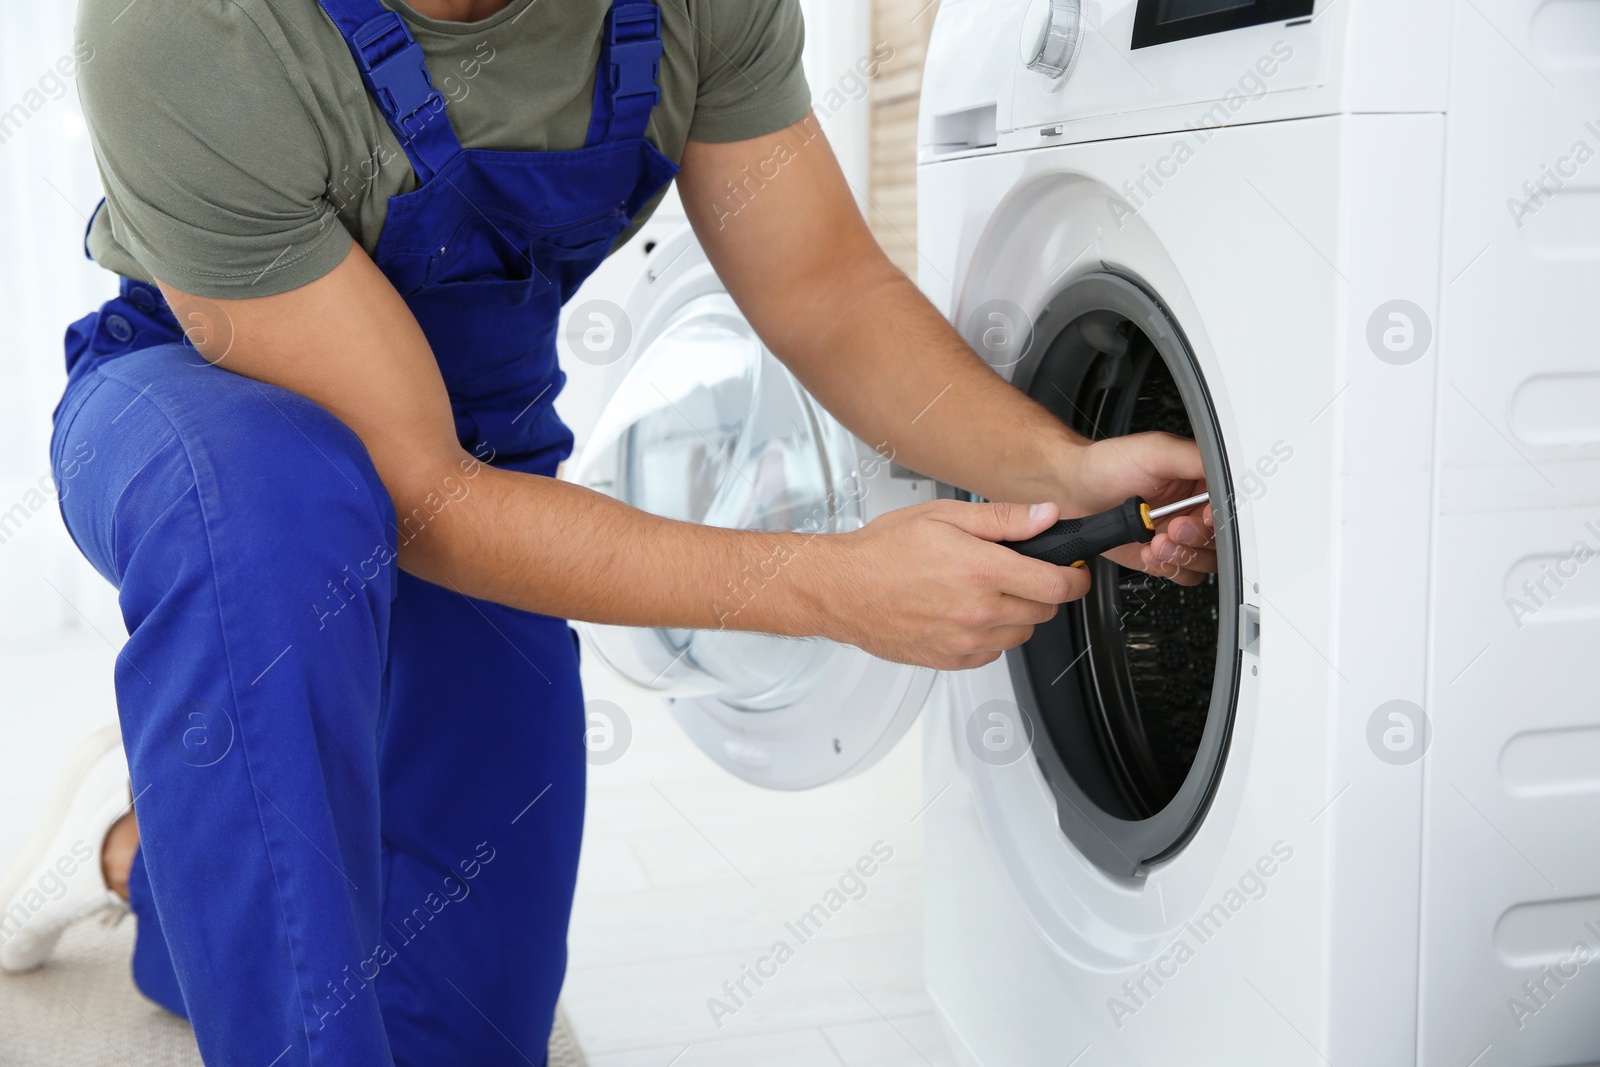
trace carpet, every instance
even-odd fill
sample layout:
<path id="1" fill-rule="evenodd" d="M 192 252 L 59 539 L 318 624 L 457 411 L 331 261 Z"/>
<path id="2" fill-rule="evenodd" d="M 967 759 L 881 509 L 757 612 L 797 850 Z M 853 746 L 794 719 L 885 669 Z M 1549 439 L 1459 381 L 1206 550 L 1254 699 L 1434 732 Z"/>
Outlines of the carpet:
<path id="1" fill-rule="evenodd" d="M 129 969 L 135 923 L 130 917 L 114 925 L 88 920 L 68 929 L 47 965 L 27 975 L 0 975 L 0 1066 L 19 1067 L 203 1067 L 189 1024 L 144 999 L 132 984 Z M 586 1063 L 564 1014 L 559 1011 L 550 1046 L 549 1067 L 584 1067 Z"/>

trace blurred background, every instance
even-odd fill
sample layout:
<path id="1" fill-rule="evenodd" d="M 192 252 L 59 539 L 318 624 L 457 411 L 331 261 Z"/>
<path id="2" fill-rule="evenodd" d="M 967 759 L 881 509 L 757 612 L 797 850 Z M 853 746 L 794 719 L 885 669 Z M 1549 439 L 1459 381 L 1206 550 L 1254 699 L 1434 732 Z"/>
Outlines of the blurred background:
<path id="1" fill-rule="evenodd" d="M 564 1005 L 579 1042 L 593 1067 L 693 1067 L 761 1061 L 769 1066 L 950 1064 L 921 983 L 920 744 L 915 730 L 891 757 L 859 778 L 807 794 L 770 794 L 736 780 L 706 759 L 651 700 L 591 671 L 591 696 L 617 702 L 632 720 L 633 740 L 624 757 L 590 772 L 590 805 Z M 40 75 L 72 50 L 73 4 L 9 4 L 0 15 L 0 215 L 0 381 L 0 833 L 0 864 L 18 851 L 40 814 L 62 760 L 89 731 L 115 720 L 111 669 L 124 635 L 113 589 L 80 558 L 59 519 L 47 458 L 51 415 L 64 380 L 60 343 L 65 327 L 114 293 L 115 279 L 83 257 L 83 232 L 101 193 L 75 86 L 67 79 L 41 93 Z M 823 123 L 873 228 L 897 263 L 916 276 L 915 130 L 922 61 L 938 4 L 917 0 L 802 0 L 808 27 L 807 71 L 815 96 L 838 87 L 848 100 Z M 198 1064 L 185 1026 L 139 1000 L 126 976 L 130 921 L 114 931 L 81 933 L 66 943 L 60 965 L 26 978 L 0 978 L 0 1019 L 31 1021 L 27 1031 L 0 1027 L 0 1064 Z M 715 1019 L 707 1005 L 816 901 L 875 844 L 893 851 L 863 897 L 846 908 L 733 1015 Z M 575 304 L 597 297 L 623 302 L 649 250 L 684 223 L 676 199 L 594 278 Z M 559 406 L 582 442 L 597 412 L 603 371 L 565 359 L 572 380 Z M 859 60 L 889 54 L 870 84 L 851 76 Z"/>

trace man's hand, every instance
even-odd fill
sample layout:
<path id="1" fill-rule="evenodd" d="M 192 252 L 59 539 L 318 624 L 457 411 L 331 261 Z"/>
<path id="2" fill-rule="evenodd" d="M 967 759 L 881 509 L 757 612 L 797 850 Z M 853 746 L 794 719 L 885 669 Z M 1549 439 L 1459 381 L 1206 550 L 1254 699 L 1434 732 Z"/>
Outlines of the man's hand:
<path id="1" fill-rule="evenodd" d="M 993 542 L 1022 540 L 1040 534 L 1060 517 L 1055 505 L 978 504 L 941 501 L 887 513 L 857 532 L 817 540 L 818 548 L 798 557 L 796 580 L 817 589 L 820 613 L 829 618 L 830 636 L 856 645 L 882 658 L 952 671 L 988 664 L 1032 637 L 1034 627 L 1055 617 L 1060 604 L 1084 597 L 1091 583 L 1085 571 L 1032 560 Z"/>
<path id="2" fill-rule="evenodd" d="M 1068 514 L 1093 514 L 1119 505 L 1132 496 L 1142 496 L 1154 508 L 1205 492 L 1204 470 L 1196 444 L 1186 439 L 1161 432 L 1107 439 L 1079 448 L 1065 473 L 1063 510 Z M 1183 585 L 1198 585 L 1217 570 L 1213 508 L 1209 505 L 1161 520 L 1154 540 L 1147 545 L 1132 545 L 1107 554 L 1107 558 L 1131 568 L 1165 577 Z"/>

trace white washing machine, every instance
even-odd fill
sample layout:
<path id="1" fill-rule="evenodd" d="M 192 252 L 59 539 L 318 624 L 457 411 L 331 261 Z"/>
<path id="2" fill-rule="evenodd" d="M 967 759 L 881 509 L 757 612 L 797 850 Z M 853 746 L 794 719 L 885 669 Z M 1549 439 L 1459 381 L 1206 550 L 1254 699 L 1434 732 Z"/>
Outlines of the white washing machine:
<path id="1" fill-rule="evenodd" d="M 1577 0 L 944 0 L 929 49 L 920 134 L 921 285 L 994 366 L 1079 430 L 1098 436 L 1162 429 L 1198 439 L 1219 509 L 1220 574 L 1188 591 L 1095 563 L 1095 591 L 1000 664 L 949 678 L 950 703 L 927 723 L 927 979 L 958 1054 L 981 1067 L 1065 1065 L 1546 1067 L 1600 1063 L 1600 745 L 1594 652 L 1600 645 L 1600 121 L 1600 2 Z"/>

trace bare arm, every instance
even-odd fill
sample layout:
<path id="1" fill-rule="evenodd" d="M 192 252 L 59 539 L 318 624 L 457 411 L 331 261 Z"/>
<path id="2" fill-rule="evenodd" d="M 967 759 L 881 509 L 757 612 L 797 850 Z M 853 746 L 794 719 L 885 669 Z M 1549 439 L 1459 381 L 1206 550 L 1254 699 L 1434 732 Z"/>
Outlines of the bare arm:
<path id="1" fill-rule="evenodd" d="M 731 144 L 689 143 L 679 181 L 684 203 L 712 263 L 759 334 L 822 403 L 861 438 L 890 444 L 899 463 L 994 500 L 1056 503 L 1069 515 L 1108 509 L 1136 493 L 1162 503 L 1196 493 L 1205 473 L 1194 445 L 1164 434 L 1146 434 L 1092 447 L 989 368 L 881 250 L 863 219 L 828 143 L 811 118 L 769 137 Z M 1113 554 L 1121 562 L 1195 583 L 1216 566 L 1207 528 L 1194 518 L 1179 518 L 1149 546 Z"/>
<path id="2" fill-rule="evenodd" d="M 366 254 L 355 244 L 333 273 L 290 293 L 248 300 L 205 301 L 162 286 L 182 318 L 196 311 L 219 325 L 196 340 L 204 356 L 232 372 L 289 389 L 321 404 L 360 436 L 401 516 L 471 470 L 470 491 L 433 517 L 425 532 L 401 547 L 400 566 L 415 575 L 466 594 L 561 617 L 616 624 L 704 628 L 727 626 L 788 635 L 821 635 L 849 641 L 888 657 L 946 667 L 974 666 L 1019 643 L 1061 603 L 1087 588 L 1082 576 L 1019 557 L 986 541 L 1032 535 L 1054 519 L 1054 511 L 1031 518 L 1024 509 L 946 503 L 898 515 L 856 534 L 822 538 L 712 529 L 657 518 L 575 485 L 479 465 L 457 442 L 448 396 L 430 346 L 404 302 Z M 715 605 L 726 581 L 776 558 L 790 580 L 773 582 L 730 622 Z M 885 617 L 863 621 L 863 604 Z"/>
<path id="3" fill-rule="evenodd" d="M 732 144 L 689 143 L 679 183 L 686 210 L 717 271 L 761 337 L 834 415 L 867 442 L 890 441 L 899 461 L 916 470 L 994 499 L 1039 501 L 1051 499 L 1060 486 L 1041 474 L 1051 466 L 1069 460 L 1083 442 L 1046 410 L 1025 398 L 985 365 L 886 256 L 865 224 L 828 143 L 807 121 L 771 137 Z M 777 173 L 760 188 L 749 176 Z M 728 192 L 732 180 L 742 201 Z"/>

